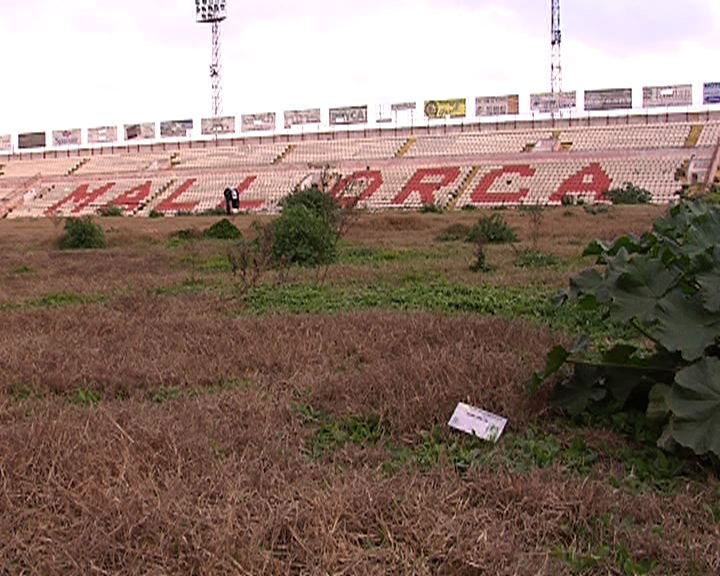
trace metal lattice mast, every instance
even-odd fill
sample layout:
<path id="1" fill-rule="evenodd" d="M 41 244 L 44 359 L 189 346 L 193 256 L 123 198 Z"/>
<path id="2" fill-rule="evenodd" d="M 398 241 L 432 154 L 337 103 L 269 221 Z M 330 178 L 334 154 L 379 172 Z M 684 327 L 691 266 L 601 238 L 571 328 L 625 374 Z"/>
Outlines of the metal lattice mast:
<path id="1" fill-rule="evenodd" d="M 212 88 L 212 109 L 214 117 L 219 117 L 222 113 L 222 79 L 221 56 L 221 31 L 219 22 L 214 22 L 212 26 L 212 62 L 210 68 L 210 73 Z"/>
<path id="2" fill-rule="evenodd" d="M 222 113 L 222 77 L 221 54 L 221 24 L 227 17 L 225 0 L 195 0 L 196 8 L 196 22 L 204 24 L 212 24 L 212 55 L 210 67 L 210 73 L 212 93 L 212 109 L 213 117 L 219 117 Z"/>
<path id="3" fill-rule="evenodd" d="M 560 13 L 560 0 L 551 0 L 552 5 L 551 30 L 551 92 L 555 94 L 562 91 L 562 62 L 561 51 L 562 37 Z"/>

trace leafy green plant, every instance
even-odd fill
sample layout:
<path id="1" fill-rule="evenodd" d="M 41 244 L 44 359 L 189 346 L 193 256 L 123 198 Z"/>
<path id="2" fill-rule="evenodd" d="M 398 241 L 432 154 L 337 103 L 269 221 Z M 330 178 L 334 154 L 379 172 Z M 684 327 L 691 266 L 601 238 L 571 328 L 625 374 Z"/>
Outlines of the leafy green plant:
<path id="1" fill-rule="evenodd" d="M 297 189 L 281 201 L 280 205 L 283 211 L 300 206 L 304 207 L 309 211 L 335 225 L 340 217 L 340 207 L 329 194 L 323 193 L 317 185 L 302 189 Z"/>
<path id="2" fill-rule="evenodd" d="M 149 212 L 148 217 L 152 219 L 163 218 L 165 214 L 154 209 Z"/>
<path id="3" fill-rule="evenodd" d="M 521 268 L 525 268 L 540 269 L 556 267 L 559 263 L 559 259 L 554 255 L 532 250 L 524 250 L 519 252 L 515 261 L 515 266 Z"/>
<path id="4" fill-rule="evenodd" d="M 98 212 L 99 216 L 104 217 L 123 217 L 124 213 L 121 207 L 115 206 L 108 206 L 101 208 Z"/>
<path id="5" fill-rule="evenodd" d="M 720 208 L 696 201 L 681 203 L 655 223 L 652 230 L 641 237 L 625 236 L 608 245 L 598 241 L 591 244 L 584 254 L 597 257 L 603 272 L 591 268 L 572 280 L 568 297 L 587 309 L 601 310 L 608 322 L 628 325 L 635 331 L 636 339 L 630 342 L 617 342 L 604 349 L 589 350 L 587 339 L 582 340 L 572 351 L 558 346 L 549 354 L 546 372 L 533 380 L 534 390 L 544 378 L 559 373 L 566 364 L 573 366 L 573 373 L 556 387 L 552 396 L 552 403 L 574 416 L 584 412 L 614 413 L 641 409 L 662 431 L 657 441 L 660 448 L 671 449 L 678 445 L 700 455 L 713 454 L 720 457 Z"/>
<path id="6" fill-rule="evenodd" d="M 470 267 L 471 272 L 477 272 L 486 273 L 492 271 L 492 267 L 488 264 L 484 247 L 484 242 L 480 240 L 476 243 L 475 254 L 475 258 L 473 262 Z"/>
<path id="7" fill-rule="evenodd" d="M 86 216 L 81 218 L 70 218 L 65 221 L 64 234 L 58 243 L 61 250 L 82 249 L 100 249 L 105 248 L 107 244 L 104 232 L 102 228 L 94 222 L 90 216 Z"/>
<path id="8" fill-rule="evenodd" d="M 605 194 L 605 197 L 615 205 L 627 205 L 646 204 L 650 203 L 652 196 L 650 192 L 631 183 L 627 182 L 620 188 L 612 189 Z"/>
<path id="9" fill-rule="evenodd" d="M 242 235 L 239 229 L 227 219 L 222 219 L 204 232 L 203 235 L 206 238 L 224 240 L 236 240 L 242 238 Z"/>
<path id="10" fill-rule="evenodd" d="M 92 408 L 98 404 L 102 400 L 102 396 L 96 392 L 89 390 L 79 389 L 70 396 L 70 402 L 76 405 L 87 408 Z"/>
<path id="11" fill-rule="evenodd" d="M 274 222 L 274 236 L 273 255 L 276 261 L 312 267 L 326 265 L 335 261 L 337 256 L 337 232 L 333 221 L 325 214 L 320 213 L 302 204 L 294 204 L 285 208 L 280 217 Z"/>
<path id="12" fill-rule="evenodd" d="M 426 204 L 421 207 L 420 212 L 422 214 L 442 214 L 444 209 L 434 204 Z"/>
<path id="13" fill-rule="evenodd" d="M 493 214 L 490 216 L 483 216 L 478 223 L 471 228 L 467 238 L 468 242 L 475 243 L 480 240 L 486 243 L 496 244 L 513 243 L 519 241 L 512 228 L 508 225 L 500 214 Z"/>

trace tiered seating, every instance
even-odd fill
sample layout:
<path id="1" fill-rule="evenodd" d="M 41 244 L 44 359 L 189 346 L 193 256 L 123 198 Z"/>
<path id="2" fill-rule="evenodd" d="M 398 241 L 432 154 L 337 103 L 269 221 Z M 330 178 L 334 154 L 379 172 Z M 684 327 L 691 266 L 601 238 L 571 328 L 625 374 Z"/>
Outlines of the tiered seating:
<path id="1" fill-rule="evenodd" d="M 683 147 L 690 133 L 690 125 L 682 123 L 676 124 L 650 125 L 636 125 L 597 127 L 569 128 L 562 131 L 560 138 L 562 142 L 572 142 L 572 151 L 591 151 L 633 149 L 648 149 L 678 147 Z"/>
<path id="2" fill-rule="evenodd" d="M 588 202 L 602 201 L 604 193 L 611 189 L 623 186 L 628 181 L 651 192 L 653 203 L 669 203 L 681 186 L 675 179 L 675 173 L 681 162 L 676 158 L 623 158 L 598 161 L 579 160 L 482 165 L 477 175 L 457 203 L 457 209 L 467 205 L 482 206 L 539 204 L 559 204 L 565 195 Z"/>
<path id="3" fill-rule="evenodd" d="M 76 157 L 54 158 L 22 160 L 9 160 L 5 162 L 3 170 L 4 174 L 3 178 L 13 178 L 28 179 L 39 175 L 46 176 L 64 176 L 80 162 L 81 158 Z"/>
<path id="4" fill-rule="evenodd" d="M 527 131 L 466 133 L 449 136 L 420 136 L 414 146 L 407 152 L 406 157 L 464 156 L 491 154 L 503 154 L 520 153 L 527 149 L 535 146 L 539 141 L 552 139 L 552 131 L 548 130 Z"/>
<path id="5" fill-rule="evenodd" d="M 292 171 L 277 171 L 261 173 L 241 172 L 221 175 L 199 174 L 177 180 L 173 186 L 146 208 L 145 212 L 152 210 L 167 214 L 188 213 L 200 213 L 205 211 L 224 207 L 224 190 L 229 186 L 235 186 L 240 194 L 241 210 L 256 212 L 277 212 L 279 202 L 292 191 L 294 187 L 302 181 L 307 172 Z"/>
<path id="6" fill-rule="evenodd" d="M 715 146 L 720 138 L 720 123 L 715 122 L 706 124 L 701 134 L 697 144 L 698 147 L 710 147 Z"/>
<path id="7" fill-rule="evenodd" d="M 121 153 L 97 155 L 90 157 L 89 162 L 81 167 L 77 172 L 78 175 L 94 174 L 106 174 L 110 175 L 115 174 L 150 172 L 169 168 L 170 164 L 170 152 L 160 153 Z"/>
<path id="8" fill-rule="evenodd" d="M 346 160 L 354 160 L 391 159 L 404 143 L 404 139 L 387 138 L 377 139 L 348 139 L 309 141 L 296 143 L 292 151 L 288 156 L 285 162 L 319 163 Z"/>
<path id="9" fill-rule="evenodd" d="M 273 143 L 269 144 L 240 144 L 233 146 L 212 147 L 184 150 L 178 152 L 179 163 L 177 167 L 184 168 L 209 169 L 224 167 L 270 165 L 279 156 L 283 153 L 288 145 L 284 143 Z"/>
<path id="10" fill-rule="evenodd" d="M 117 182 L 90 180 L 70 183 L 61 181 L 51 184 L 46 188 L 33 193 L 27 193 L 24 205 L 10 214 L 9 218 L 55 216 L 80 216 L 94 214 L 106 206 L 116 205 L 132 215 L 153 198 L 163 181 L 131 180 Z"/>

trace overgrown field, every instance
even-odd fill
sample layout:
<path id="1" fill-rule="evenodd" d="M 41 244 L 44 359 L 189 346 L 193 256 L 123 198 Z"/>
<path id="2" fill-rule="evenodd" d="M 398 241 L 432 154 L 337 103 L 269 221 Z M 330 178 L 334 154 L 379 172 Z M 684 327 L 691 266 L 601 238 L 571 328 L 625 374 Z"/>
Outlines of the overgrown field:
<path id="1" fill-rule="evenodd" d="M 287 274 L 267 273 L 257 287 L 242 295 L 226 254 L 234 242 L 204 238 L 190 230 L 205 230 L 219 218 L 100 219 L 109 247 L 94 251 L 61 251 L 56 247 L 63 228 L 57 221 L 0 221 L 0 574 L 171 574 L 644 575 L 711 575 L 720 573 L 720 480 L 713 464 L 662 452 L 649 442 L 642 418 L 569 419 L 547 408 L 548 389 L 531 398 L 527 389 L 534 371 L 544 369 L 546 352 L 586 331 L 599 346 L 610 336 L 624 338 L 624 329 L 572 305 L 558 309 L 552 297 L 595 259 L 580 256 L 590 240 L 646 231 L 663 209 L 628 205 L 592 215 L 580 207 L 549 210 L 533 225 L 531 214 L 517 210 L 498 213 L 514 228 L 519 243 L 484 246 L 488 272 L 471 271 L 476 247 L 459 239 L 483 213 L 366 215 L 361 218 L 339 245 L 339 260 L 326 270 L 290 269 Z M 446 425 L 459 401 L 508 417 L 508 430 L 496 446 L 453 433 Z M 242 216 L 232 220 L 247 236 L 254 218 Z"/>

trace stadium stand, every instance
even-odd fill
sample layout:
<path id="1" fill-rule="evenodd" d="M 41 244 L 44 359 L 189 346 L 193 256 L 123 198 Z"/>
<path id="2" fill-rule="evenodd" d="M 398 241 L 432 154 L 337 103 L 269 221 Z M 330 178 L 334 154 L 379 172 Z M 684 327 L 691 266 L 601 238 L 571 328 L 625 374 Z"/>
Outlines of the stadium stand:
<path id="1" fill-rule="evenodd" d="M 37 154 L 20 158 L 11 156 L 4 160 L 0 180 L 0 213 L 10 218 L 92 214 L 107 206 L 119 206 L 129 215 L 145 216 L 155 211 L 167 214 L 196 213 L 221 208 L 225 186 L 236 186 L 240 192 L 242 210 L 275 213 L 282 198 L 327 162 L 338 178 L 331 190 L 336 197 L 359 196 L 359 206 L 370 210 L 413 209 L 429 204 L 458 209 L 468 206 L 514 206 L 532 203 L 559 204 L 566 195 L 589 202 L 603 201 L 605 192 L 629 182 L 649 190 L 655 203 L 672 202 L 681 186 L 687 182 L 690 159 L 709 165 L 720 137 L 720 121 L 650 121 L 644 117 L 625 124 L 536 127 L 521 123 L 514 127 L 420 130 L 414 134 L 374 131 L 369 137 L 362 133 L 317 137 L 284 137 L 279 140 L 241 139 L 222 142 L 194 142 L 168 149 L 163 145 L 80 151 L 76 155 L 43 158 Z"/>

